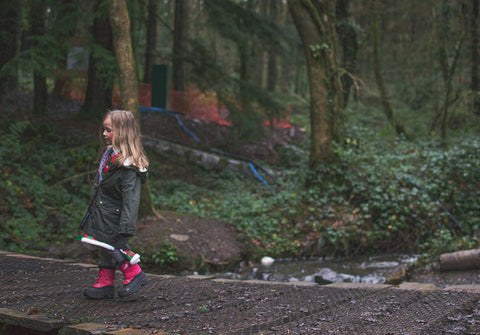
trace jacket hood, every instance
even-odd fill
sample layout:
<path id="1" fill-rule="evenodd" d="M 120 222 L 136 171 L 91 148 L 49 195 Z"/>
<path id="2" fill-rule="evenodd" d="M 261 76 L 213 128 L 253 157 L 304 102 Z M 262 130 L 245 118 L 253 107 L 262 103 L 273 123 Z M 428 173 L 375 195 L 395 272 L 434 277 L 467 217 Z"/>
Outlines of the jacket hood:
<path id="1" fill-rule="evenodd" d="M 139 174 L 142 179 L 142 183 L 144 183 L 146 180 L 148 176 L 148 172 L 146 167 L 139 167 L 133 162 L 133 158 L 131 157 L 127 157 L 129 158 L 126 158 L 123 164 L 124 167 L 133 169 Z"/>
<path id="2" fill-rule="evenodd" d="M 141 178 L 141 182 L 144 183 L 145 183 L 148 177 L 148 170 L 145 168 L 139 169 L 137 166 L 133 165 L 127 165 L 123 164 L 125 168 L 134 170 Z"/>

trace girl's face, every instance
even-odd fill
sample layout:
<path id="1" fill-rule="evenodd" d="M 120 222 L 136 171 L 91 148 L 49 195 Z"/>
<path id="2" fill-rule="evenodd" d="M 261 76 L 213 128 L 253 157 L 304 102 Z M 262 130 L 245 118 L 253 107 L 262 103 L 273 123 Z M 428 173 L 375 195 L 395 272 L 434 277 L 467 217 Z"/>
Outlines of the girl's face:
<path id="1" fill-rule="evenodd" d="M 112 145 L 113 133 L 113 131 L 111 117 L 109 114 L 104 120 L 103 123 L 103 130 L 102 135 L 105 141 L 106 145 Z"/>

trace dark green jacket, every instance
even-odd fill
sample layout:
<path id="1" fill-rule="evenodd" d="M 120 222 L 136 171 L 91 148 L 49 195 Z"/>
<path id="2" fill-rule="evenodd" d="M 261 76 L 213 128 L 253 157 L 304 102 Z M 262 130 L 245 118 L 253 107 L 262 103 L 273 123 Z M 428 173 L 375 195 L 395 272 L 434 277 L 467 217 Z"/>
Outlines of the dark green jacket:
<path id="1" fill-rule="evenodd" d="M 80 226 L 86 234 L 90 235 L 100 241 L 114 245 L 121 237 L 133 235 L 135 230 L 141 193 L 141 184 L 147 179 L 147 171 L 141 172 L 136 166 L 114 166 L 100 183 L 98 173 L 95 178 L 92 190 L 92 199 L 88 210 Z"/>

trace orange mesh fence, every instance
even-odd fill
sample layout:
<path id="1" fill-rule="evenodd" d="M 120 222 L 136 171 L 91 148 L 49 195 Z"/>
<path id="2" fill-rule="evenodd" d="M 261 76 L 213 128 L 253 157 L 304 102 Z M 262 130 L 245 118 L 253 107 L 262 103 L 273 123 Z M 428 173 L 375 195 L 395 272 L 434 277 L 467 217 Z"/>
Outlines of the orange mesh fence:
<path id="1" fill-rule="evenodd" d="M 215 92 L 202 92 L 198 90 L 193 89 L 184 92 L 182 91 L 172 91 L 172 96 L 171 105 L 173 111 L 184 113 L 185 115 L 217 123 L 221 125 L 230 125 L 230 122 L 227 121 L 229 114 L 227 109 L 219 104 Z"/>
<path id="2" fill-rule="evenodd" d="M 187 116 L 204 120 L 227 126 L 231 124 L 229 121 L 229 112 L 226 107 L 220 104 L 215 92 L 202 92 L 196 88 L 192 88 L 187 91 L 171 91 L 171 111 L 182 113 Z M 86 78 L 67 78 L 66 82 L 62 84 L 61 94 L 66 97 L 77 100 L 83 101 L 85 97 L 86 85 Z M 151 107 L 151 84 L 139 83 L 139 104 L 143 107 Z M 274 127 L 283 129 L 291 127 L 289 120 L 290 112 L 289 110 L 285 119 L 279 119 L 274 121 Z M 121 106 L 121 97 L 119 88 L 116 84 L 113 89 L 112 102 L 113 106 Z M 265 125 L 269 126 L 270 122 L 266 120 Z"/>
<path id="3" fill-rule="evenodd" d="M 86 85 L 87 80 L 87 76 L 86 72 L 76 71 L 78 72 L 69 71 L 71 72 L 62 72 L 56 79 L 54 84 L 53 93 L 60 96 L 74 100 L 83 101 L 85 97 Z"/>
<path id="4" fill-rule="evenodd" d="M 292 126 L 290 122 L 291 107 L 289 106 L 288 105 L 286 116 L 283 118 L 278 118 L 274 120 L 273 121 L 273 127 L 276 128 L 284 129 L 291 128 Z M 270 120 L 266 120 L 264 124 L 266 125 L 264 126 L 270 126 Z"/>
<path id="5" fill-rule="evenodd" d="M 86 83 L 87 82 L 86 78 L 77 78 L 77 79 L 70 81 L 70 85 L 68 89 L 69 95 L 70 98 L 75 100 L 82 101 L 85 99 Z"/>

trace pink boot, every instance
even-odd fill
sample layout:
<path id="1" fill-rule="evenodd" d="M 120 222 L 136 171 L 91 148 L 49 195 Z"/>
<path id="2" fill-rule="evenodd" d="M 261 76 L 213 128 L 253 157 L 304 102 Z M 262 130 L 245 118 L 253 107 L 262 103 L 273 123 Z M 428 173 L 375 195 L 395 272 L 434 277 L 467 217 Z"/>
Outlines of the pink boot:
<path id="1" fill-rule="evenodd" d="M 116 270 L 112 269 L 100 268 L 97 281 L 93 286 L 88 288 L 84 290 L 84 295 L 89 298 L 95 299 L 112 298 L 114 297 L 114 286 L 115 274 Z"/>
<path id="2" fill-rule="evenodd" d="M 148 281 L 147 277 L 138 264 L 133 265 L 127 262 L 119 266 L 120 270 L 124 275 L 125 279 L 122 288 L 118 289 L 118 295 L 121 297 L 125 297 L 130 295 L 138 291 L 141 286 L 145 285 Z"/>

